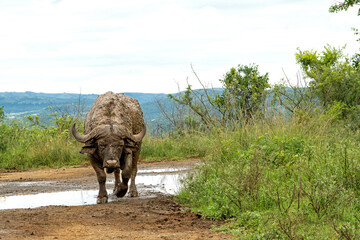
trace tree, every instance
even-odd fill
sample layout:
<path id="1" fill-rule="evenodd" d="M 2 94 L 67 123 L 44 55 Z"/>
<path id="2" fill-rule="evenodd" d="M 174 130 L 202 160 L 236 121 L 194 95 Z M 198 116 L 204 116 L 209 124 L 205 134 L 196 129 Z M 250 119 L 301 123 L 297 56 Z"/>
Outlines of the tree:
<path id="1" fill-rule="evenodd" d="M 343 11 L 347 11 L 349 7 L 353 7 L 355 5 L 360 5 L 360 0 L 346 0 L 343 2 L 339 2 L 331 6 L 330 5 L 329 12 L 336 12 Z M 360 14 L 360 10 L 359 8 L 359 12 Z M 359 13 L 358 15 L 360 15 Z"/>
<path id="2" fill-rule="evenodd" d="M 228 114 L 227 118 L 238 120 L 241 116 L 246 118 L 247 121 L 251 119 L 261 108 L 265 100 L 267 93 L 266 88 L 270 88 L 268 73 L 261 75 L 258 69 L 258 65 L 252 64 L 248 65 L 238 65 L 238 68 L 231 68 L 220 81 L 223 85 L 224 91 L 221 95 L 216 95 L 215 101 L 220 109 L 227 109 Z"/>
<path id="3" fill-rule="evenodd" d="M 352 65 L 349 59 L 344 56 L 343 51 L 344 48 L 335 48 L 327 45 L 321 53 L 316 52 L 318 51 L 308 50 L 303 51 L 299 49 L 296 55 L 296 61 L 301 67 L 305 77 L 311 80 L 309 84 L 311 90 L 315 93 L 325 110 L 330 110 L 334 105 L 342 106 L 342 115 L 344 119 L 349 119 L 354 117 L 360 113 L 360 73 L 357 68 Z"/>
<path id="4" fill-rule="evenodd" d="M 355 5 L 360 5 L 360 0 L 346 0 L 343 2 L 339 2 L 331 6 L 330 5 L 329 12 L 332 12 L 347 11 L 349 7 L 353 7 Z M 360 53 L 355 53 L 351 58 L 352 65 L 359 70 L 360 68 Z M 360 35 L 359 32 L 359 30 L 357 28 L 353 27 L 352 30 L 354 31 L 354 35 Z M 360 9 L 359 7 L 358 14 L 359 16 L 360 14 Z M 360 38 L 358 38 L 357 41 L 360 42 Z"/>
<path id="5" fill-rule="evenodd" d="M 193 72 L 198 80 L 203 86 L 203 90 L 193 90 L 189 84 L 185 91 L 176 95 L 169 95 L 169 98 L 184 108 L 190 109 L 193 115 L 187 117 L 196 118 L 191 121 L 198 120 L 201 124 L 196 124 L 210 129 L 215 126 L 229 127 L 234 128 L 240 125 L 242 121 L 249 122 L 255 115 L 259 116 L 263 114 L 262 109 L 264 105 L 265 99 L 268 92 L 266 89 L 270 87 L 269 82 L 268 73 L 261 75 L 258 69 L 258 66 L 254 64 L 247 65 L 238 65 L 238 68 L 232 68 L 224 76 L 224 78 L 219 80 L 223 86 L 222 91 L 217 91 L 205 87 L 193 69 Z"/>

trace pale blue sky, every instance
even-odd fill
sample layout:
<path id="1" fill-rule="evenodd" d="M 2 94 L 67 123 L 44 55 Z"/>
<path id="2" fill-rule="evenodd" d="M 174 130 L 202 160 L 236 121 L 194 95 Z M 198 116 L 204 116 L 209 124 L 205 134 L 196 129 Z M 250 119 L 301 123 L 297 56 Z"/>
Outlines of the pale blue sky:
<path id="1" fill-rule="evenodd" d="M 59 92 L 84 93 L 102 93 L 109 90 L 117 92 L 160 92 L 169 93 L 178 91 L 177 82 L 183 90 L 187 80 L 196 88 L 200 87 L 191 71 L 191 63 L 204 83 L 216 87 L 220 86 L 219 79 L 232 67 L 242 64 L 257 63 L 262 74 L 269 71 L 271 83 L 277 83 L 283 77 L 282 68 L 295 83 L 296 74 L 299 69 L 295 62 L 296 48 L 321 50 L 326 44 L 338 47 L 347 44 L 346 52 L 352 52 L 359 48 L 351 29 L 359 20 L 356 9 L 336 14 L 328 12 L 328 8 L 335 1 L 327 0 L 312 1 L 308 0 L 246 0 L 134 0 L 130 1 L 114 0 L 97 1 L 93 0 L 0 0 L 0 91 L 29 91 L 55 93 Z"/>

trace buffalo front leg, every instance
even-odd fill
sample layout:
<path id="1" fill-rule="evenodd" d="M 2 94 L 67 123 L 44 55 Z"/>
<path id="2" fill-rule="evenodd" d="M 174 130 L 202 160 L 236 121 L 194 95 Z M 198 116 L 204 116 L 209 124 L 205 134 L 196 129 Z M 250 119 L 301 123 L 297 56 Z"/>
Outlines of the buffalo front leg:
<path id="1" fill-rule="evenodd" d="M 140 152 L 140 147 L 139 150 L 133 153 L 132 167 L 131 180 L 130 189 L 129 193 L 130 197 L 138 197 L 138 195 L 139 195 L 135 184 L 135 180 L 137 172 L 137 163 L 139 158 Z"/>
<path id="2" fill-rule="evenodd" d="M 132 153 L 127 153 L 124 160 L 124 169 L 122 169 L 121 175 L 122 181 L 116 186 L 118 186 L 115 193 L 117 197 L 124 197 L 128 189 L 128 182 L 130 178 L 131 174 L 132 166 Z"/>
<path id="3" fill-rule="evenodd" d="M 118 188 L 120 187 L 120 182 L 121 184 L 120 177 L 120 169 L 118 168 L 116 168 L 114 172 L 115 184 L 113 192 L 116 193 Z"/>
<path id="4" fill-rule="evenodd" d="M 100 164 L 94 158 L 90 157 L 89 156 L 90 162 L 91 164 L 94 169 L 97 176 L 98 181 L 99 185 L 99 191 L 97 199 L 97 203 L 99 204 L 103 203 L 107 203 L 108 199 L 108 197 L 105 185 L 106 181 L 106 175 L 104 170 Z"/>

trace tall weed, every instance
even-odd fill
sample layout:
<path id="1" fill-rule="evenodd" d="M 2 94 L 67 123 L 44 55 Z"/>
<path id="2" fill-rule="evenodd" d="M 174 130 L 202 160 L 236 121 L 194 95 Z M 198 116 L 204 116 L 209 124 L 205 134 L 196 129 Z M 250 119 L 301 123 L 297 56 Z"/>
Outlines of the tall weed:
<path id="1" fill-rule="evenodd" d="M 146 161 L 174 160 L 188 158 L 193 158 L 204 157 L 210 150 L 209 142 L 206 135 L 193 134 L 189 134 L 180 137 L 178 136 L 173 136 L 169 135 L 161 138 L 157 137 L 146 136 L 143 141 L 141 152 L 141 157 Z"/>
<path id="2" fill-rule="evenodd" d="M 45 129 L 35 126 L 32 127 L 22 122 L 15 121 L 6 125 L 5 123 L 0 124 L 0 169 L 21 169 L 45 167 L 59 167 L 69 165 L 74 165 L 86 163 L 86 159 L 83 155 L 79 154 L 79 149 L 81 149 L 81 145 L 71 138 L 70 139 L 68 130 L 61 131 L 57 128 L 53 127 L 45 128 Z"/>
<path id="3" fill-rule="evenodd" d="M 211 136 L 214 146 L 207 159 L 199 166 L 199 170 L 187 178 L 184 182 L 184 187 L 177 197 L 181 202 L 192 207 L 193 211 L 199 212 L 211 219 L 233 219 L 226 229 L 230 232 L 235 233 L 242 239 L 324 239 L 345 238 L 346 234 L 356 236 L 358 229 L 353 227 L 360 212 L 359 195 L 359 165 L 358 160 L 360 155 L 359 140 L 359 135 L 345 126 L 328 121 L 324 121 L 324 115 L 320 115 L 308 122 L 303 121 L 295 116 L 291 119 L 276 117 L 262 121 L 253 122 L 232 132 L 218 130 L 222 133 Z M 262 223 L 254 225 L 252 219 L 244 220 L 244 214 L 256 217 Z"/>

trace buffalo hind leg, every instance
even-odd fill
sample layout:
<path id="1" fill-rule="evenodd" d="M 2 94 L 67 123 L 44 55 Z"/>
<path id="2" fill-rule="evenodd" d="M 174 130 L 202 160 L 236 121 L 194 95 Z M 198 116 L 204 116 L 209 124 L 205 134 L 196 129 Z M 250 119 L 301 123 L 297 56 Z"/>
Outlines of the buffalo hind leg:
<path id="1" fill-rule="evenodd" d="M 141 146 L 140 146 L 138 150 L 133 153 L 132 166 L 131 180 L 130 189 L 129 193 L 130 197 L 138 197 L 138 195 L 139 195 L 135 184 L 135 180 L 137 172 L 137 163 L 139 158 Z"/>
<path id="2" fill-rule="evenodd" d="M 128 190 L 128 182 L 130 178 L 131 174 L 132 164 L 132 153 L 128 153 L 125 157 L 125 161 L 124 168 L 121 173 L 121 176 L 122 180 L 118 186 L 115 193 L 117 197 L 124 197 Z"/>
<path id="3" fill-rule="evenodd" d="M 102 167 L 94 158 L 90 157 L 89 158 L 90 162 L 96 173 L 99 184 L 99 191 L 97 199 L 97 203 L 99 204 L 103 203 L 107 203 L 108 199 L 108 197 L 105 185 L 106 181 L 106 175 L 104 170 Z"/>

